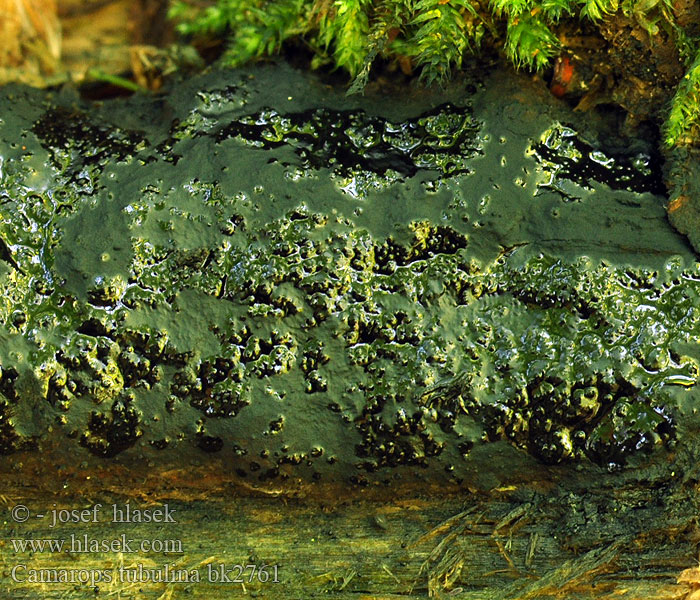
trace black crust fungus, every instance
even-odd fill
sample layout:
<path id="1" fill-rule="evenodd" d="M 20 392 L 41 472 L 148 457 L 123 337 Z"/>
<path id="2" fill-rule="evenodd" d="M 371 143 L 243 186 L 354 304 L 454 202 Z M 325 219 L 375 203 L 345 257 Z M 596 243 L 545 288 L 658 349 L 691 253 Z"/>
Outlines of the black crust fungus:
<path id="1" fill-rule="evenodd" d="M 101 107 L 68 108 L 27 91 L 30 119 L 15 110 L 9 90 L 0 95 L 1 114 L 0 217 L 2 299 L 0 303 L 0 453 L 9 454 L 41 442 L 43 436 L 22 436 L 32 413 L 21 406 L 40 406 L 63 440 L 107 459 L 131 450 L 225 455 L 242 478 L 283 481 L 292 476 L 368 483 L 404 477 L 464 479 L 474 449 L 500 441 L 547 464 L 587 461 L 615 469 L 647 451 L 675 443 L 678 417 L 693 401 L 698 373 L 696 345 L 700 332 L 699 267 L 685 243 L 665 222 L 659 179 L 642 147 L 622 157 L 607 152 L 601 135 L 578 136 L 575 115 L 534 87 L 529 101 L 520 100 L 526 80 L 509 83 L 495 76 L 483 84 L 406 100 L 399 115 L 375 99 L 348 99 L 283 66 L 264 66 L 245 73 L 209 74 L 163 99 L 116 100 Z"/>

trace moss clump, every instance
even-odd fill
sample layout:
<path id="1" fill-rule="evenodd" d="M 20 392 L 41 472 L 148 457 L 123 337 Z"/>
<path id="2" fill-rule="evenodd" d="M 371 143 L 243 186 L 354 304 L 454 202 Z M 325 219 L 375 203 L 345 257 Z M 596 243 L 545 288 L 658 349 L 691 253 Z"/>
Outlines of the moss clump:
<path id="1" fill-rule="evenodd" d="M 665 142 L 667 146 L 684 145 L 692 144 L 698 137 L 700 121 L 700 50 L 698 50 L 693 59 L 689 69 L 680 84 L 672 101 L 671 107 L 665 127 Z"/>

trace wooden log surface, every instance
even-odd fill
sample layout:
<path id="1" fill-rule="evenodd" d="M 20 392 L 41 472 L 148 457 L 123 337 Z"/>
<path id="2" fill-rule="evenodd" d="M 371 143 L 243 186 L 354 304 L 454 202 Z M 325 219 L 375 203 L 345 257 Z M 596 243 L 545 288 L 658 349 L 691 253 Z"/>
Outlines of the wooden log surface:
<path id="1" fill-rule="evenodd" d="M 1 499 L 4 534 L 0 547 L 3 597 L 29 599 L 116 598 L 124 599 L 215 598 L 310 598 L 317 597 L 379 599 L 424 597 L 521 600 L 537 598 L 688 599 L 700 572 L 697 567 L 697 485 L 678 471 L 667 483 L 648 479 L 650 470 L 596 477 L 563 469 L 547 480 L 448 495 L 435 488 L 398 496 L 387 490 L 330 489 L 308 496 L 238 493 L 225 484 L 216 485 L 216 475 L 186 484 L 186 470 L 158 480 L 134 479 L 129 471 L 68 477 L 60 470 L 54 480 L 27 478 L 27 472 L 4 473 Z M 276 573 L 279 583 L 258 581 L 260 572 Z M 259 570 L 240 573 L 235 565 L 256 565 Z M 668 457 L 681 468 L 687 457 Z M 232 581 L 221 582 L 221 568 Z"/>
<path id="2" fill-rule="evenodd" d="M 45 520 L 6 526 L 6 535 L 19 536 L 5 541 L 2 554 L 4 597 L 33 599 L 98 597 L 139 598 L 208 598 L 227 597 L 308 598 L 326 594 L 339 598 L 422 598 L 427 596 L 485 598 L 680 598 L 689 590 L 687 585 L 676 585 L 676 579 L 689 564 L 691 557 L 652 547 L 663 538 L 663 531 L 648 534 L 653 539 L 623 538 L 580 553 L 562 550 L 562 541 L 527 523 L 529 504 L 514 505 L 501 499 L 485 504 L 474 500 L 423 498 L 383 503 L 355 501 L 342 505 L 307 505 L 268 498 L 246 499 L 239 502 L 167 502 L 176 516 L 178 525 L 161 526 L 111 523 L 113 502 L 123 510 L 123 497 L 94 497 L 104 502 L 105 522 L 48 527 Z M 112 552 L 75 553 L 14 551 L 11 539 L 59 539 L 70 545 L 72 535 L 81 544 L 85 539 L 137 546 L 143 542 L 182 545 L 184 554 Z M 31 499 L 30 510 L 42 513 L 91 505 Z M 267 565 L 271 581 L 262 583 L 234 565 Z M 175 569 L 187 569 L 190 582 L 185 582 Z M 153 510 L 162 504 L 138 504 L 139 508 Z M 498 528 L 498 524 L 512 514 L 518 518 Z M 7 503 L 28 502 L 28 498 L 6 498 Z M 232 582 L 222 583 L 222 564 Z M 46 583 L 32 581 L 32 577 L 55 578 Z M 64 582 L 61 578 L 78 578 L 76 583 Z M 192 569 L 202 580 L 195 582 Z"/>

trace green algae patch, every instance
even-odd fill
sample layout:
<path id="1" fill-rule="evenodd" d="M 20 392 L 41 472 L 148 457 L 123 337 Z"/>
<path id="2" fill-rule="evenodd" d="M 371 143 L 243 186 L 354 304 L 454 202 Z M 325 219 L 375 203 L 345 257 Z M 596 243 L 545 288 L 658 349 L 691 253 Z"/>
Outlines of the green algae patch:
<path id="1" fill-rule="evenodd" d="M 697 393 L 700 268 L 686 242 L 668 224 L 652 149 L 634 140 L 623 155 L 607 141 L 605 122 L 585 121 L 527 80 L 496 75 L 459 83 L 440 94 L 415 93 L 399 103 L 379 97 L 349 98 L 283 65 L 205 75 L 158 99 L 135 98 L 89 107 L 26 90 L 27 112 L 10 111 L 0 127 L 4 152 L 0 185 L 0 236 L 4 242 L 1 363 L 2 453 L 10 453 L 45 441 L 44 429 L 99 457 L 218 454 L 243 479 L 256 482 L 297 480 L 369 483 L 418 479 L 489 487 L 537 465 L 579 462 L 617 469 L 653 450 L 672 447 L 687 428 Z M 38 175 L 32 159 L 50 157 L 46 172 Z M 18 131 L 25 151 L 10 147 Z"/>

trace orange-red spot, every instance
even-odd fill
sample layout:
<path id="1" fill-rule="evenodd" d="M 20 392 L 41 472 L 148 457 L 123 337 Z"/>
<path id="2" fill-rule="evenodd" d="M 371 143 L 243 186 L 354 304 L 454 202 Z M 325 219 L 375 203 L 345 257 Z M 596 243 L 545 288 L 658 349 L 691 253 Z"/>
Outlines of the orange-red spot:
<path id="1" fill-rule="evenodd" d="M 553 83 L 550 89 L 551 93 L 555 96 L 559 98 L 563 97 L 566 91 L 566 88 L 562 85 L 557 83 Z"/>
<path id="2" fill-rule="evenodd" d="M 667 210 L 670 213 L 674 212 L 681 208 L 688 202 L 690 198 L 684 195 L 680 195 L 672 200 L 668 205 Z"/>
<path id="3" fill-rule="evenodd" d="M 568 85 L 573 77 L 574 72 L 574 68 L 568 56 L 564 55 L 559 57 L 556 61 L 554 67 L 554 72 L 550 88 L 551 93 L 558 97 L 562 97 L 565 93 Z"/>

